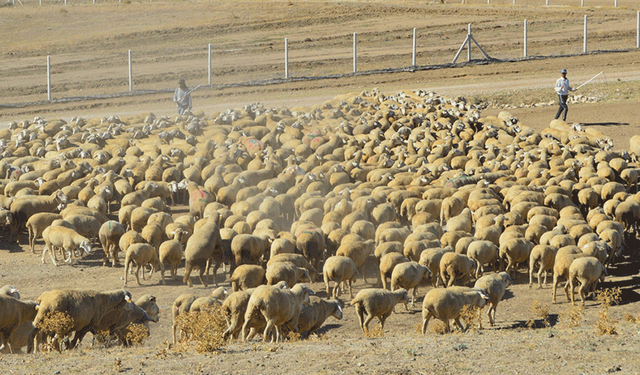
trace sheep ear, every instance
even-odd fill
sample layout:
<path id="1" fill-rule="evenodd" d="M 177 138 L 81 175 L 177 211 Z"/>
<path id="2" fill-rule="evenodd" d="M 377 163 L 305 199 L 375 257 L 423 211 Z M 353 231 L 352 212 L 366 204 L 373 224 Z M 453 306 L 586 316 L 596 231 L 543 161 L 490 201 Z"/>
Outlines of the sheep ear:
<path id="1" fill-rule="evenodd" d="M 340 313 L 343 313 L 343 311 L 339 301 L 337 301 L 337 308 Z"/>
<path id="2" fill-rule="evenodd" d="M 155 296 L 151 296 L 149 299 L 150 302 L 156 302 L 156 298 Z"/>
<path id="3" fill-rule="evenodd" d="M 125 301 L 127 302 L 131 302 L 131 299 L 129 295 L 127 293 L 125 296 Z"/>

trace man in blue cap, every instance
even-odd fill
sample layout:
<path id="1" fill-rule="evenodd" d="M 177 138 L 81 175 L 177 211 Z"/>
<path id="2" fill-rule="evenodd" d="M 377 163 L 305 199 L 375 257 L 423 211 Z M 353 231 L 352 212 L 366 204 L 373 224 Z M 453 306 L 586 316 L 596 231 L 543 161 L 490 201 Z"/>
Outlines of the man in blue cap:
<path id="1" fill-rule="evenodd" d="M 563 68 L 560 72 L 561 76 L 556 82 L 555 86 L 555 90 L 559 97 L 559 108 L 555 118 L 556 119 L 560 118 L 561 113 L 563 121 L 566 121 L 568 110 L 567 102 L 568 96 L 569 91 L 575 91 L 578 89 L 570 87 L 569 80 L 566 78 L 567 70 Z"/>

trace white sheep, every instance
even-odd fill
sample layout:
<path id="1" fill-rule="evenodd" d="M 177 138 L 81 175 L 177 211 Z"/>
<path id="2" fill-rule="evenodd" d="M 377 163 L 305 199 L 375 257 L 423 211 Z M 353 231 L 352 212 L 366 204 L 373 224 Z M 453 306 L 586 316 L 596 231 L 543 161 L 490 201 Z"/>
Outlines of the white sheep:
<path id="1" fill-rule="evenodd" d="M 236 292 L 240 290 L 246 290 L 250 288 L 254 288 L 264 283 L 266 270 L 262 267 L 257 265 L 239 265 L 234 271 L 229 280 L 231 283 L 233 292 Z"/>
<path id="2" fill-rule="evenodd" d="M 278 263 L 273 263 L 267 267 L 267 271 L 265 277 L 267 280 L 267 285 L 274 285 L 281 281 L 285 281 L 289 285 L 296 285 L 299 281 L 306 282 L 310 282 L 309 271 L 305 268 L 296 266 L 296 265 L 290 262 L 276 262 Z"/>
<path id="3" fill-rule="evenodd" d="M 149 274 L 149 278 L 159 267 L 159 263 L 158 254 L 152 245 L 144 243 L 137 243 L 129 246 L 126 253 L 124 268 L 124 287 L 127 287 L 129 270 L 133 262 L 137 267 L 135 273 L 137 284 L 141 286 L 139 279 L 140 271 L 143 266 L 147 264 L 151 264 L 151 269 Z M 145 280 L 144 269 L 142 273 L 143 280 Z"/>
<path id="4" fill-rule="evenodd" d="M 468 248 L 467 253 L 468 257 L 476 262 L 476 268 L 475 277 L 479 278 L 484 271 L 484 265 L 491 263 L 494 271 L 497 270 L 497 264 L 499 249 L 492 241 L 483 240 L 479 240 L 471 243 Z"/>
<path id="5" fill-rule="evenodd" d="M 530 278 L 529 287 L 531 288 L 533 281 L 533 274 L 536 262 L 540 266 L 537 273 L 538 285 L 538 289 L 542 288 L 541 278 L 544 271 L 544 285 L 546 285 L 548 270 L 552 270 L 555 262 L 556 254 L 558 250 L 556 247 L 541 244 L 533 247 L 529 256 L 529 280 Z"/>
<path id="6" fill-rule="evenodd" d="M 572 304 L 575 304 L 574 294 L 576 283 L 580 282 L 580 286 L 578 292 L 584 306 L 585 303 L 585 290 L 588 290 L 590 286 L 593 286 L 593 291 L 595 291 L 598 281 L 603 282 L 607 273 L 605 268 L 601 262 L 597 258 L 588 256 L 577 259 L 572 262 L 569 271 L 569 279 L 568 283 L 571 290 L 571 298 Z"/>
<path id="7" fill-rule="evenodd" d="M 452 287 L 443 289 L 436 288 L 429 291 L 426 295 L 423 301 L 422 316 L 423 320 L 422 329 L 422 334 L 426 334 L 427 327 L 430 320 L 433 317 L 442 321 L 446 324 L 446 331 L 450 333 L 450 320 L 453 319 L 455 323 L 462 331 L 464 328 L 459 320 L 461 311 L 465 306 L 478 307 L 484 307 L 489 298 L 484 291 L 477 289 L 465 287 Z"/>
<path id="8" fill-rule="evenodd" d="M 507 287 L 513 283 L 513 281 L 505 271 L 496 274 L 483 276 L 476 281 L 474 288 L 483 290 L 489 297 L 488 301 L 491 305 L 487 313 L 490 321 L 491 326 L 494 326 L 496 317 L 496 311 L 497 305 L 502 298 L 505 292 Z M 494 314 L 491 314 L 492 310 Z"/>
<path id="9" fill-rule="evenodd" d="M 476 267 L 476 261 L 464 255 L 451 252 L 443 254 L 439 264 L 440 271 L 440 275 L 446 287 L 452 287 L 457 280 L 464 285 L 469 281 L 471 275 Z"/>
<path id="10" fill-rule="evenodd" d="M 58 248 L 66 254 L 65 262 L 70 262 L 72 254 L 76 249 L 80 248 L 87 254 L 91 252 L 91 245 L 89 240 L 79 234 L 74 230 L 68 228 L 56 226 L 50 226 L 43 231 L 43 238 L 45 242 L 45 247 L 42 254 L 42 263 L 45 264 L 45 256 L 47 251 L 51 252 L 50 256 L 54 265 L 57 266 L 55 252 L 55 248 Z"/>
<path id="11" fill-rule="evenodd" d="M 188 233 L 188 232 L 179 229 L 174 232 L 174 238 L 162 243 L 159 248 L 159 262 L 161 269 L 161 278 L 163 285 L 165 281 L 164 275 L 165 271 L 165 266 L 168 265 L 170 266 L 171 279 L 176 280 L 177 269 L 179 264 L 184 256 L 184 251 L 182 241 L 182 237 Z"/>
<path id="12" fill-rule="evenodd" d="M 425 266 L 423 266 L 416 262 L 410 261 L 412 262 L 407 262 L 401 263 L 395 266 L 391 275 L 391 291 L 395 290 L 400 287 L 401 287 L 407 290 L 413 289 L 412 293 L 411 304 L 414 308 L 418 285 L 424 280 L 431 280 L 432 272 Z"/>
<path id="13" fill-rule="evenodd" d="M 338 289 L 341 283 L 348 283 L 350 298 L 353 298 L 352 284 L 355 283 L 358 273 L 356 265 L 351 258 L 343 256 L 334 256 L 327 258 L 323 266 L 323 273 L 327 296 L 331 296 L 335 299 L 337 299 Z M 331 294 L 328 280 L 332 280 L 336 283 Z M 342 288 L 342 292 L 344 293 L 344 288 Z"/>
<path id="14" fill-rule="evenodd" d="M 40 237 L 45 229 L 50 226 L 52 222 L 58 219 L 62 219 L 62 215 L 54 213 L 43 212 L 41 213 L 37 213 L 31 216 L 27 221 L 26 226 L 28 230 L 29 242 L 30 249 L 33 253 L 34 251 L 36 239 Z"/>
<path id="15" fill-rule="evenodd" d="M 396 304 L 401 302 L 407 305 L 409 301 L 408 294 L 406 289 L 399 289 L 394 291 L 390 291 L 386 289 L 371 288 L 359 291 L 355 298 L 349 303 L 357 308 L 356 309 L 362 331 L 366 335 L 368 331 L 368 325 L 376 316 L 379 320 L 382 328 L 384 328 L 384 324 L 386 320 L 392 312 Z M 365 314 L 367 315 L 365 319 Z"/>
<path id="16" fill-rule="evenodd" d="M 281 335 L 281 326 L 289 321 L 295 333 L 298 331 L 298 320 L 302 304 L 309 302 L 309 295 L 315 294 L 304 284 L 298 284 L 290 289 L 281 289 L 277 286 L 261 285 L 253 293 L 249 301 L 245 315 L 245 321 L 243 325 L 243 341 L 247 339 L 249 328 L 253 315 L 258 313 L 263 315 L 267 323 L 262 336 L 265 343 L 270 336 L 272 341 L 279 342 Z M 275 330 L 275 335 L 272 335 L 272 330 Z"/>

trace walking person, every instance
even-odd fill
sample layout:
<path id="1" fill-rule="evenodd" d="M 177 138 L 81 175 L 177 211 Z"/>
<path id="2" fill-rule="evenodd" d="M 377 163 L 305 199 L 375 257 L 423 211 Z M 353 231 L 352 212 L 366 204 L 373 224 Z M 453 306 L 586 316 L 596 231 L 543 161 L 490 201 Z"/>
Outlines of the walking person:
<path id="1" fill-rule="evenodd" d="M 181 115 L 188 111 L 191 111 L 192 107 L 192 102 L 188 87 L 186 85 L 184 79 L 180 79 L 178 82 L 179 87 L 175 90 L 173 100 L 176 103 L 179 115 Z"/>
<path id="2" fill-rule="evenodd" d="M 577 91 L 577 89 L 570 86 L 569 81 L 566 77 L 567 70 L 563 68 L 560 72 L 561 76 L 556 82 L 555 87 L 555 91 L 557 92 L 559 99 L 559 108 L 555 118 L 556 119 L 560 118 L 561 113 L 563 121 L 566 121 L 568 111 L 568 107 L 567 102 L 569 91 Z"/>

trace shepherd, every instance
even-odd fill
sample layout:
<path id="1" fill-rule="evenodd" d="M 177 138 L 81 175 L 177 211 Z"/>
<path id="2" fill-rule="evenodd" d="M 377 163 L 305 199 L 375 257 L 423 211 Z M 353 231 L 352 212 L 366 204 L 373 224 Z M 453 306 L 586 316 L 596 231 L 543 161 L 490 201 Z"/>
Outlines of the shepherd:
<path id="1" fill-rule="evenodd" d="M 577 91 L 577 88 L 572 88 L 569 83 L 569 81 L 566 77 L 568 71 L 564 68 L 560 70 L 561 76 L 556 82 L 555 87 L 555 91 L 557 92 L 559 99 L 559 108 L 555 118 L 556 119 L 560 118 L 561 113 L 563 121 L 566 121 L 568 111 L 568 107 L 567 102 L 569 91 Z"/>
<path id="2" fill-rule="evenodd" d="M 179 87 L 175 89 L 173 100 L 177 106 L 178 114 L 181 115 L 188 111 L 191 111 L 192 106 L 192 102 L 190 92 L 188 88 L 185 83 L 185 80 L 181 78 L 178 82 Z"/>

